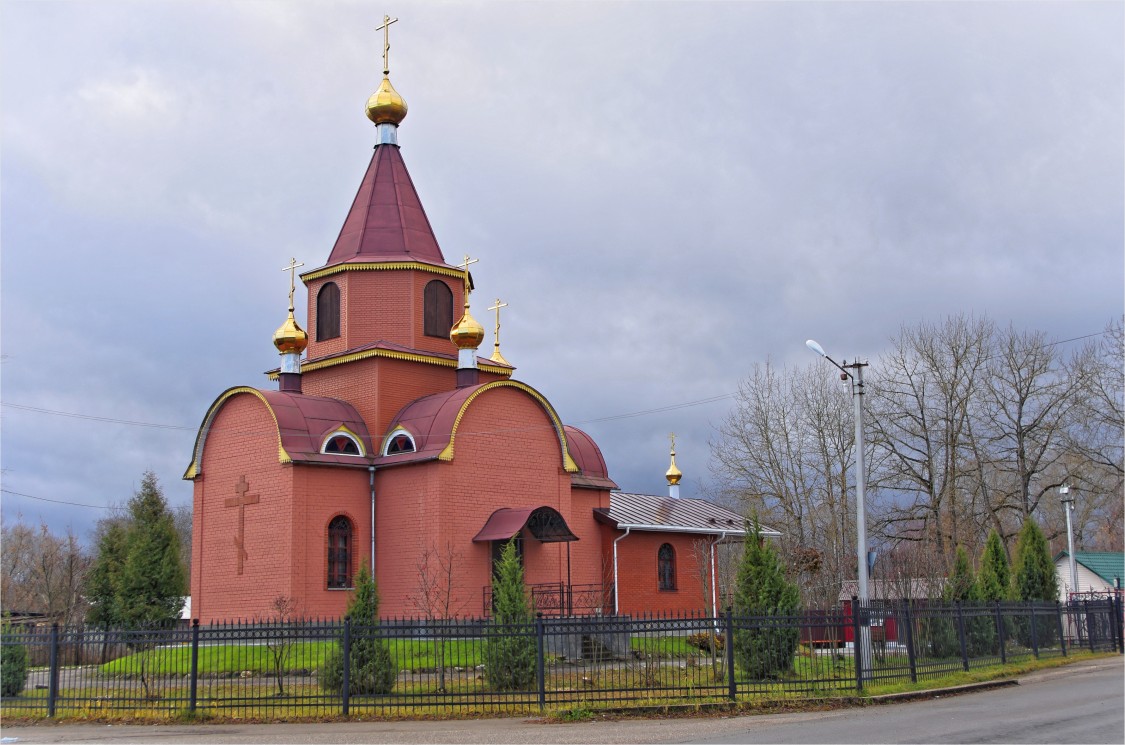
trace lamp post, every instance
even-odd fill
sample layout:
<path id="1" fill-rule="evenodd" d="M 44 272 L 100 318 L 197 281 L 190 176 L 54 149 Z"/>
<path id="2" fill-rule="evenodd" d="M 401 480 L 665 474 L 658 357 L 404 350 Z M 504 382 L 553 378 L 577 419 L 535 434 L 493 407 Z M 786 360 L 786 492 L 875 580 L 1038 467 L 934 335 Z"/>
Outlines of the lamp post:
<path id="1" fill-rule="evenodd" d="M 850 366 L 845 359 L 841 365 L 832 359 L 815 340 L 806 340 L 807 347 L 828 361 L 841 371 L 841 380 L 850 380 L 853 400 L 855 429 L 856 469 L 857 574 L 857 596 L 860 606 L 865 607 L 869 600 L 868 579 L 868 559 L 865 517 L 865 492 L 866 484 L 863 394 L 864 396 L 863 369 L 869 364 L 859 362 L 857 358 Z M 861 639 L 857 641 L 857 659 L 861 660 L 862 669 L 869 675 L 871 658 L 870 627 L 866 619 L 861 615 Z"/>
<path id="2" fill-rule="evenodd" d="M 1068 550 L 1071 584 L 1071 592 L 1079 592 L 1076 560 L 1074 552 L 1074 547 L 1071 514 L 1074 508 L 1074 498 L 1068 485 L 1063 485 L 1058 490 L 1061 501 L 1063 505 L 1066 517 L 1066 521 L 1068 545 Z"/>

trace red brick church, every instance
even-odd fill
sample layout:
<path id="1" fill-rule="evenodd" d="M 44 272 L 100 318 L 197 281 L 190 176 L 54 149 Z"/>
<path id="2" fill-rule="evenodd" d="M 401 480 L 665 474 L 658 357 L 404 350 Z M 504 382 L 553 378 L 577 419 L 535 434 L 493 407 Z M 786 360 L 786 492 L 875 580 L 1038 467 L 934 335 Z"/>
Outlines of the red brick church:
<path id="1" fill-rule="evenodd" d="M 398 146 L 398 128 L 408 109 L 385 72 L 380 86 L 366 104 L 376 137 L 373 157 L 324 265 L 300 275 L 308 296 L 307 334 L 294 319 L 292 280 L 288 318 L 273 337 L 282 359 L 269 388 L 234 386 L 218 396 L 203 418 L 185 478 L 193 482 L 194 504 L 191 585 L 193 615 L 203 622 L 271 616 L 274 598 L 288 596 L 302 615 L 342 616 L 361 561 L 375 568 L 385 615 L 417 615 L 422 557 L 452 559 L 451 607 L 458 616 L 487 614 L 493 563 L 503 542 L 517 538 L 528 583 L 541 611 L 565 614 L 702 610 L 716 583 L 715 543 L 737 539 L 743 530 L 742 517 L 704 500 L 680 498 L 673 446 L 669 497 L 618 493 L 599 448 L 589 435 L 564 423 L 549 401 L 530 385 L 517 381 L 496 340 L 491 358 L 477 354 L 486 332 L 470 313 L 471 259 L 450 264 L 439 247 Z"/>

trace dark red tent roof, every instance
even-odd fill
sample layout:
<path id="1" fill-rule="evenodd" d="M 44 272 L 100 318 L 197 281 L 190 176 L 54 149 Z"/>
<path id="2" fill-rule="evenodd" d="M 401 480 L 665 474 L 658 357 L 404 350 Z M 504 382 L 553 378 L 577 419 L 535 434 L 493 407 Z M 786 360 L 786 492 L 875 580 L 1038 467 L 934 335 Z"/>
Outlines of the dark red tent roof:
<path id="1" fill-rule="evenodd" d="M 445 260 L 397 146 L 381 145 L 376 148 L 353 203 L 326 264 L 330 266 L 347 262 L 416 260 L 445 266 Z"/>

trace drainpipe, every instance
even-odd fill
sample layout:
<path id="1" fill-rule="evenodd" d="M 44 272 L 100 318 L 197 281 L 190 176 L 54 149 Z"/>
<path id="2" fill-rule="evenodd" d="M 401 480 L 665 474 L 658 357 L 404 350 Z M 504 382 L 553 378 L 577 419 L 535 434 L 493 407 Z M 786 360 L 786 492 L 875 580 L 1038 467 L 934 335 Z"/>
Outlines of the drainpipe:
<path id="1" fill-rule="evenodd" d="M 717 575 L 715 547 L 729 537 L 728 533 L 724 531 L 719 538 L 712 542 L 710 548 L 711 572 L 712 598 L 712 606 L 713 612 L 717 618 L 720 613 L 717 603 Z"/>
<path id="2" fill-rule="evenodd" d="M 374 579 L 375 576 L 376 542 L 375 534 L 376 526 L 376 496 L 374 480 L 375 476 L 375 466 L 369 466 L 370 501 L 371 509 L 371 534 L 370 557 L 371 574 Z"/>
<path id="3" fill-rule="evenodd" d="M 625 533 L 613 541 L 613 567 L 614 589 L 614 616 L 619 615 L 619 591 L 618 568 L 618 553 L 617 546 L 618 542 L 622 540 L 629 535 L 632 527 L 626 527 Z"/>

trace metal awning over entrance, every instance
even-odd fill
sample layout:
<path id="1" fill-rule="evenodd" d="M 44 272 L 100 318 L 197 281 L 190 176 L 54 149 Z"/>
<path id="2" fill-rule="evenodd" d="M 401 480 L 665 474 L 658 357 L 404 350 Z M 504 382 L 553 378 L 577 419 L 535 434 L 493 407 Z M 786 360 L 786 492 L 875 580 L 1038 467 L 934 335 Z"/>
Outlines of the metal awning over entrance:
<path id="1" fill-rule="evenodd" d="M 541 542 L 548 543 L 577 541 L 578 537 L 570 530 L 562 516 L 557 510 L 546 506 L 535 508 L 516 509 L 502 508 L 493 512 L 479 533 L 473 538 L 473 542 L 508 541 L 526 527 L 531 536 Z"/>

